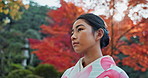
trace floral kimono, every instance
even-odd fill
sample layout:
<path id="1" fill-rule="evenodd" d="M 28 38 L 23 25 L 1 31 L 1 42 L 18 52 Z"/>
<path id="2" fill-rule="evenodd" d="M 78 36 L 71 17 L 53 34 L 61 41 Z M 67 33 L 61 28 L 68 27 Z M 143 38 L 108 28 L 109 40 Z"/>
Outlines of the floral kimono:
<path id="1" fill-rule="evenodd" d="M 129 78 L 127 74 L 120 68 L 117 66 L 116 65 L 112 57 L 108 56 L 105 56 L 101 57 L 97 59 L 85 67 L 82 66 L 82 60 L 83 58 L 80 59 L 76 64 L 76 65 L 70 68 L 65 71 L 61 78 Z"/>

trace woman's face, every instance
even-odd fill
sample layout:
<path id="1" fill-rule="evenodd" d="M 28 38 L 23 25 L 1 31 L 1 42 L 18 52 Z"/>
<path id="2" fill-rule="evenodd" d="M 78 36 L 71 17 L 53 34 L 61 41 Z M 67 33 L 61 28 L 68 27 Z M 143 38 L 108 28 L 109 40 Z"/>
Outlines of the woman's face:
<path id="1" fill-rule="evenodd" d="M 90 49 L 92 47 L 96 44 L 96 40 L 95 37 L 92 32 L 92 27 L 86 23 L 84 19 L 78 19 L 73 25 L 72 29 L 71 36 L 72 45 L 75 51 L 75 52 L 79 53 L 83 53 Z"/>

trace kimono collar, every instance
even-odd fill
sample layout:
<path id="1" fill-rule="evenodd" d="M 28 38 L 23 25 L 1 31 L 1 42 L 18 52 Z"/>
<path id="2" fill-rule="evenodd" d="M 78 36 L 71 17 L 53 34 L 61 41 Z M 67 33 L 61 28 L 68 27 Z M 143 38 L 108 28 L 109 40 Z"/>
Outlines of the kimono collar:
<path id="1" fill-rule="evenodd" d="M 92 65 L 95 65 L 103 67 L 104 71 L 105 70 L 109 68 L 113 65 L 116 65 L 112 57 L 108 55 L 104 56 L 103 56 L 97 59 L 89 64 L 85 67 L 82 66 L 84 65 L 82 65 L 84 57 L 80 58 L 80 59 L 75 66 L 77 67 L 78 64 L 79 66 L 79 71 L 81 71 L 86 68 Z"/>
<path id="2" fill-rule="evenodd" d="M 72 69 L 72 72 L 70 72 L 74 74 L 73 75 L 79 72 L 92 71 L 93 70 L 95 72 L 99 72 L 96 74 L 99 74 L 100 72 L 100 74 L 109 68 L 114 65 L 116 65 L 112 57 L 108 55 L 107 56 L 103 56 L 97 59 L 85 67 L 82 66 L 82 61 L 84 58 L 85 57 L 80 58 L 80 59 Z"/>
<path id="3" fill-rule="evenodd" d="M 121 69 L 117 66 L 116 65 L 112 57 L 110 56 L 103 56 L 99 58 L 94 61 L 85 67 L 83 69 L 82 62 L 82 61 L 84 57 L 81 58 L 76 64 L 76 65 L 67 70 L 63 76 L 61 77 L 64 78 L 129 78 L 127 74 Z"/>

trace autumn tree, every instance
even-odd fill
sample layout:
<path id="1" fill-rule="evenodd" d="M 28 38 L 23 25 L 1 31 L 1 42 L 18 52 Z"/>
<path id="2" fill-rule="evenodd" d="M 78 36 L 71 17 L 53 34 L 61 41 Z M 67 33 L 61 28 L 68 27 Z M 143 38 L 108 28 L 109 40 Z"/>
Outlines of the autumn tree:
<path id="1" fill-rule="evenodd" d="M 22 0 L 0 0 L 0 18 L 1 16 L 0 21 L 0 25 L 9 23 L 11 20 L 11 19 L 16 20 L 20 19 L 22 14 L 23 14 L 23 11 L 20 11 L 21 7 L 22 8 L 28 9 L 29 7 L 29 5 L 27 5 L 23 4 Z"/>

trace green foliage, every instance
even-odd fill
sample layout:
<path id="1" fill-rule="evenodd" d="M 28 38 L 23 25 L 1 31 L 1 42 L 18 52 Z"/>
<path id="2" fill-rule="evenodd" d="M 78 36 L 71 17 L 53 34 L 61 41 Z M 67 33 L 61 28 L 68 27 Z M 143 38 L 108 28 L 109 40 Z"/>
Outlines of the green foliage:
<path id="1" fill-rule="evenodd" d="M 28 75 L 27 74 L 26 78 L 44 78 L 33 74 L 32 74 Z"/>
<path id="2" fill-rule="evenodd" d="M 42 64 L 38 65 L 35 69 L 34 74 L 38 75 L 45 78 L 55 78 L 59 77 L 59 74 L 53 66 L 48 64 Z"/>
<path id="3" fill-rule="evenodd" d="M 35 38 L 40 39 L 41 37 L 37 30 L 31 29 L 29 29 L 23 34 L 26 35 L 27 38 Z"/>
<path id="4" fill-rule="evenodd" d="M 26 65 L 26 69 L 32 72 L 34 72 L 35 68 L 32 66 L 28 65 L 27 67 Z"/>
<path id="5" fill-rule="evenodd" d="M 24 68 L 21 64 L 11 64 L 10 68 L 11 66 L 11 70 L 21 69 L 25 69 Z"/>
<path id="6" fill-rule="evenodd" d="M 41 64 L 39 65 L 35 68 L 31 66 L 27 66 L 25 70 L 21 65 L 17 64 L 12 64 L 11 66 L 13 71 L 10 71 L 10 72 L 7 77 L 8 78 L 58 78 L 63 74 L 58 72 L 57 72 L 55 68 L 51 65 L 47 64 Z"/>
<path id="7" fill-rule="evenodd" d="M 30 6 L 27 10 L 21 7 L 20 8 L 19 10 L 25 12 L 21 15 L 21 19 L 17 20 L 12 19 L 14 18 L 17 18 L 17 16 L 15 16 L 12 18 L 10 16 L 3 13 L 0 13 L 0 46 L 0 78 L 6 76 L 11 70 L 15 69 L 15 65 L 13 65 L 11 64 L 22 64 L 22 61 L 26 58 L 23 54 L 23 49 L 26 43 L 25 40 L 27 38 L 32 38 L 41 39 L 42 36 L 41 36 L 40 32 L 37 32 L 40 30 L 39 26 L 43 24 L 47 24 L 47 21 L 45 21 L 46 14 L 49 9 L 47 6 L 40 6 L 37 4 L 33 2 L 32 2 L 28 5 Z M 28 58 L 27 59 L 28 64 L 31 65 L 35 65 L 39 64 L 39 60 L 33 56 L 32 58 L 30 57 Z M 2 20 L 6 18 L 7 16 L 11 21 L 7 24 L 3 25 L 1 24 Z M 19 66 L 17 65 L 16 65 L 16 69 L 18 67 L 19 69 Z M 30 62 L 30 59 L 34 61 Z M 13 4 L 12 7 L 14 7 Z"/>
<path id="8" fill-rule="evenodd" d="M 10 72 L 7 78 L 26 78 L 28 74 L 29 75 L 33 73 L 32 72 L 28 70 L 20 69 L 16 70 L 15 70 L 11 72 Z"/>
<path id="9" fill-rule="evenodd" d="M 15 30 L 19 30 L 23 32 L 23 33 L 28 32 L 28 30 L 30 31 L 35 30 L 37 31 L 41 29 L 40 28 L 39 26 L 43 24 L 48 24 L 48 23 L 45 18 L 46 18 L 47 14 L 46 16 L 47 11 L 51 8 L 49 8 L 46 6 L 40 6 L 37 4 L 33 2 L 30 2 L 30 6 L 28 10 L 25 10 L 23 16 L 22 14 L 22 19 L 21 19 L 17 21 L 15 21 L 15 20 L 11 22 L 11 28 L 12 26 Z M 37 32 L 35 32 L 39 34 L 41 33 Z M 33 29 L 31 30 L 28 29 Z M 33 37 L 28 37 L 31 38 Z"/>

